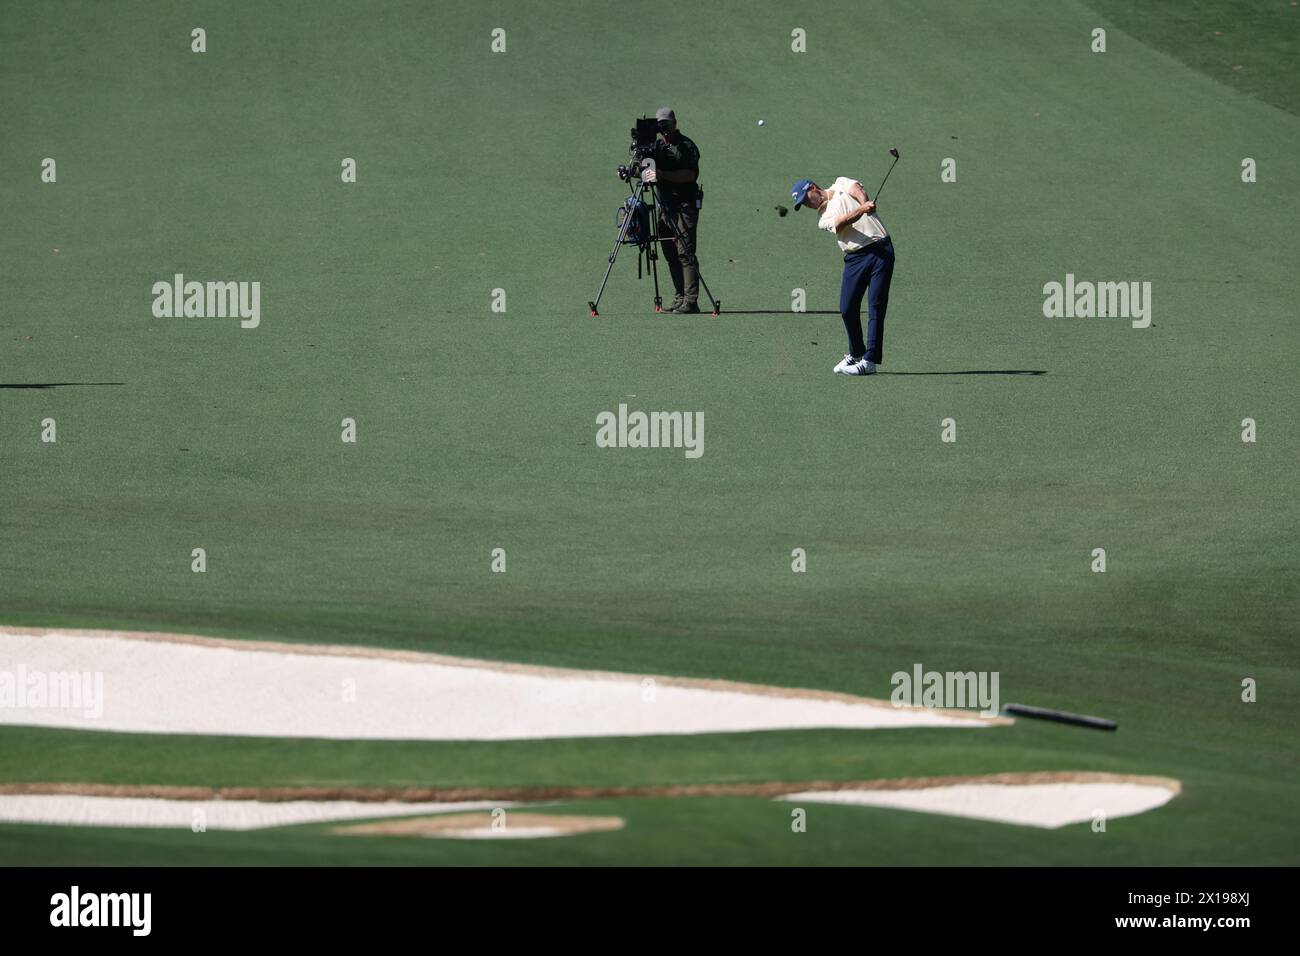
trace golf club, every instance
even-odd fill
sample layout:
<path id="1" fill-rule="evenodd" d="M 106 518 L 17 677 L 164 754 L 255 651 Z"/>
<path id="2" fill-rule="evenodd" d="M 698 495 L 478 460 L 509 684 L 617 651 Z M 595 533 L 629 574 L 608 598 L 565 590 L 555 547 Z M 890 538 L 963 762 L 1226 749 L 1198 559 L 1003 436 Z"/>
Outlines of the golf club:
<path id="1" fill-rule="evenodd" d="M 880 193 L 883 189 L 883 187 L 894 167 L 899 160 L 899 151 L 895 148 L 890 148 L 889 152 L 893 157 L 893 162 L 889 168 L 878 189 L 875 197 L 873 197 L 873 201 L 878 201 Z"/>
<path id="2" fill-rule="evenodd" d="M 1111 719 L 1078 714 L 1047 708 L 1012 703 L 1003 706 L 1002 713 L 1051 721 L 1102 730 L 1113 731 L 1117 729 L 1117 723 Z"/>

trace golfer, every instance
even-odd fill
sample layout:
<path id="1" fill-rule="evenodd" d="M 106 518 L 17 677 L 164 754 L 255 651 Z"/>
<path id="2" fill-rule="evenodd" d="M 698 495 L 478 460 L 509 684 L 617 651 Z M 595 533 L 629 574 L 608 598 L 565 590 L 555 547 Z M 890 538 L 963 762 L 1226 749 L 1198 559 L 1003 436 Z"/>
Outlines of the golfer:
<path id="1" fill-rule="evenodd" d="M 795 210 L 807 205 L 819 212 L 818 227 L 834 234 L 843 253 L 844 266 L 840 298 L 840 311 L 848 337 L 849 353 L 832 369 L 836 373 L 850 375 L 872 375 L 882 361 L 883 333 L 895 255 L 890 237 L 875 213 L 875 203 L 869 200 L 861 183 L 841 176 L 827 190 L 804 178 L 795 183 L 792 192 Z M 869 314 L 866 341 L 864 342 L 860 311 L 864 294 L 868 300 Z"/>

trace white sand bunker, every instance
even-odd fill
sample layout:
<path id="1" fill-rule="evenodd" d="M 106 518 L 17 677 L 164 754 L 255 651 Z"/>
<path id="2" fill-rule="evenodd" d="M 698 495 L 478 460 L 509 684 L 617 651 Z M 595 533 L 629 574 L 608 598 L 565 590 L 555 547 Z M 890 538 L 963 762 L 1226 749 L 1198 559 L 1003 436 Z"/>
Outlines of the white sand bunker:
<path id="1" fill-rule="evenodd" d="M 352 739 L 484 740 L 711 733 L 810 728 L 984 727 L 1011 722 L 964 711 L 896 707 L 888 702 L 842 694 L 723 682 L 505 664 L 429 654 L 321 645 L 296 645 L 134 632 L 76 631 L 0 627 L 0 723 L 126 732 Z M 96 701 L 56 699 L 55 688 L 70 693 L 81 682 Z M 95 681 L 60 683 L 60 675 L 102 675 L 102 696 L 94 691 Z M 39 701 L 22 687 L 38 688 L 43 682 L 50 692 Z"/>
<path id="2" fill-rule="evenodd" d="M 882 807 L 946 815 L 1043 828 L 1054 828 L 1091 821 L 1103 814 L 1105 819 L 1136 815 L 1162 806 L 1181 791 L 1178 781 L 1166 778 L 1077 773 L 1073 774 L 1008 774 L 972 779 L 935 779 L 916 781 L 911 787 L 900 781 L 882 781 L 880 787 L 794 793 L 780 798 L 788 801 Z"/>
<path id="3" fill-rule="evenodd" d="M 155 798 L 95 796 L 69 794 L 0 795 L 0 822 L 55 825 L 194 829 L 200 823 L 207 830 L 249 830 L 288 825 L 490 809 L 513 805 L 481 801 L 446 803 L 323 801 L 190 800 Z"/>
<path id="4" fill-rule="evenodd" d="M 487 813 L 465 813 L 443 816 L 375 822 L 336 828 L 335 833 L 347 835 L 386 836 L 408 836 L 445 839 L 532 839 L 557 837 L 621 829 L 624 825 L 622 818 L 611 816 L 560 815 L 533 813 L 507 814 L 495 817 Z"/>

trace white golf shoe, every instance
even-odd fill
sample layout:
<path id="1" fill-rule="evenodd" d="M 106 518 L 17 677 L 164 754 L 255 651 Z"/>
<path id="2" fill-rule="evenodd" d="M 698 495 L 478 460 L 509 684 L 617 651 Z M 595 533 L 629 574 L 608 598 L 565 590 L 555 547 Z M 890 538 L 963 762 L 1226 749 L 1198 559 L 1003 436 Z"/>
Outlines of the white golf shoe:
<path id="1" fill-rule="evenodd" d="M 850 355 L 845 355 L 843 360 L 834 367 L 833 372 L 840 374 L 860 376 L 876 374 L 877 369 L 876 365 L 864 357 L 856 359 Z"/>

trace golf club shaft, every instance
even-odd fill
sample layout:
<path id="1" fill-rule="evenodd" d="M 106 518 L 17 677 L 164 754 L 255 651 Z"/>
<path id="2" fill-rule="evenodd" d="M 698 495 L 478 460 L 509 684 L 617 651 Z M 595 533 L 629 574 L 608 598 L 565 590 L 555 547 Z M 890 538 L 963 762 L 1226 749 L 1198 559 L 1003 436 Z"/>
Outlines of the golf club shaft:
<path id="1" fill-rule="evenodd" d="M 877 194 L 871 201 L 877 201 L 885 183 L 899 159 L 895 158 L 877 190 Z"/>

